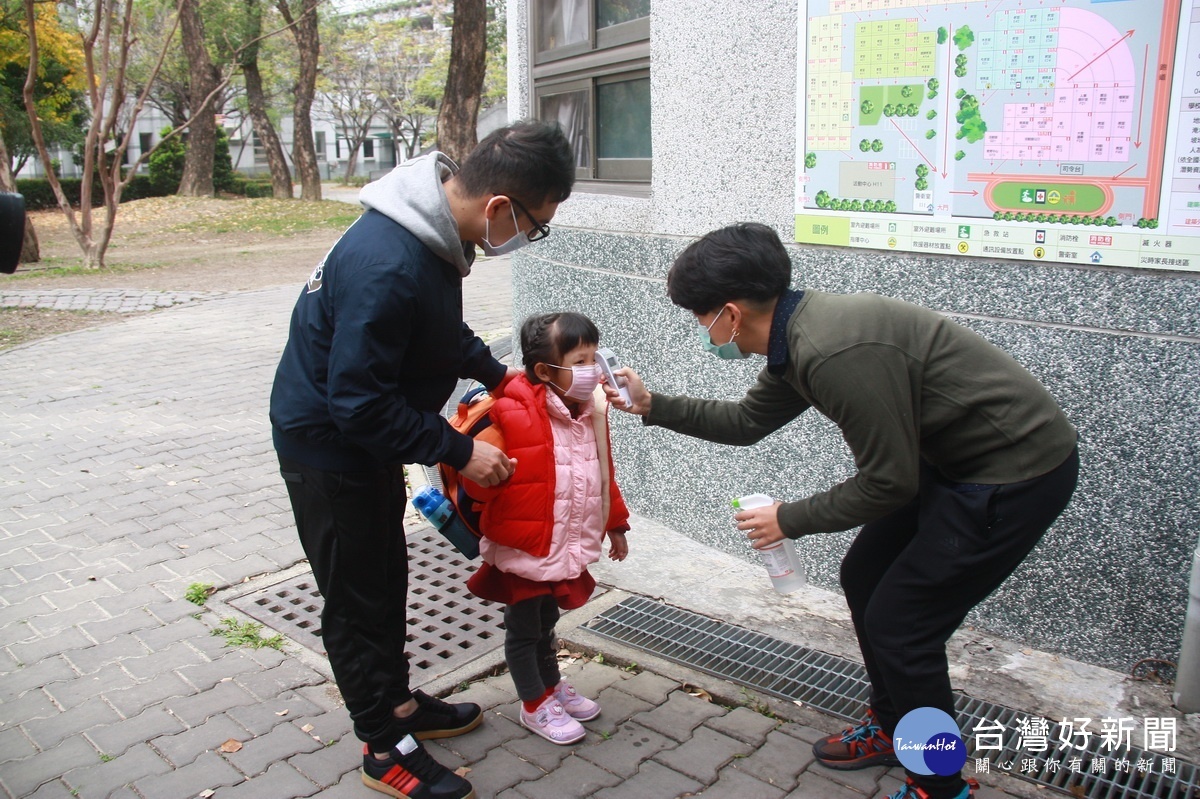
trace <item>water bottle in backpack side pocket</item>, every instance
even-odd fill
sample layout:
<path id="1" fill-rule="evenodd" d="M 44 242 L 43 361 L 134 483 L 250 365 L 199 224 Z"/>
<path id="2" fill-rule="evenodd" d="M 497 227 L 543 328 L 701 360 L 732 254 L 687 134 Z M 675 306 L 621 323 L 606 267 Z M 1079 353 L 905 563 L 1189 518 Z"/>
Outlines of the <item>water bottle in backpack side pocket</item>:
<path id="1" fill-rule="evenodd" d="M 479 558 L 479 545 L 478 540 L 465 525 L 451 502 L 436 487 L 425 485 L 413 494 L 413 504 L 418 510 L 461 554 L 470 559 Z"/>
<path id="2" fill-rule="evenodd" d="M 776 591 L 782 594 L 791 593 L 805 586 L 807 582 L 803 567 L 800 563 L 792 540 L 785 538 L 783 540 L 758 550 Z M 732 504 L 735 509 L 744 510 L 772 505 L 774 501 L 772 497 L 764 494 L 753 494 L 733 499 Z"/>

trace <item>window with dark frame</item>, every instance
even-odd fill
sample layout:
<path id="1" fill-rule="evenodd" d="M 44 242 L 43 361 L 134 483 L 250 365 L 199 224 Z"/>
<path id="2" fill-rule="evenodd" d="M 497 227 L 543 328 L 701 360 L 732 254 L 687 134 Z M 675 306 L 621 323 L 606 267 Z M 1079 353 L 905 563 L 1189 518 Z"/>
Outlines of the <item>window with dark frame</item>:
<path id="1" fill-rule="evenodd" d="M 649 30 L 650 0 L 530 0 L 534 115 L 543 120 L 559 122 L 574 146 L 578 180 L 600 183 L 648 183 L 651 176 L 652 153 L 651 136 Z"/>

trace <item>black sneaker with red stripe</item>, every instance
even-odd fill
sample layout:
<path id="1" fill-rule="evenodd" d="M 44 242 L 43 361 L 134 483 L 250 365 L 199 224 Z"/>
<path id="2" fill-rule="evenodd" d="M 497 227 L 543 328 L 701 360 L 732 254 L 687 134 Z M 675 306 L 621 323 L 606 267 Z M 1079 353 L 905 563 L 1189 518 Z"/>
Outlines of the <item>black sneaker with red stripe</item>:
<path id="1" fill-rule="evenodd" d="M 901 764 L 895 754 L 892 739 L 880 727 L 873 711 L 868 710 L 868 714 L 859 724 L 849 727 L 843 732 L 819 740 L 811 747 L 816 760 L 825 767 L 841 770 L 854 770 L 878 765 L 895 766 Z"/>
<path id="2" fill-rule="evenodd" d="M 386 759 L 377 758 L 364 746 L 362 782 L 368 787 L 398 799 L 474 799 L 476 795 L 470 783 L 436 761 L 415 738 L 409 734 L 397 744 Z"/>

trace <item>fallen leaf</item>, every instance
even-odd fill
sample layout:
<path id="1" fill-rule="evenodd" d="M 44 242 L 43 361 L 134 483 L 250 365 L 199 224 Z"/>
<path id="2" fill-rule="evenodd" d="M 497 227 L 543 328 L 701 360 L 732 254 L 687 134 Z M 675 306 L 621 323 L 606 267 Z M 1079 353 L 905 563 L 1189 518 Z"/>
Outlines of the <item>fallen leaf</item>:
<path id="1" fill-rule="evenodd" d="M 565 648 L 561 648 L 557 653 L 557 657 L 569 657 L 571 654 L 569 650 Z"/>
<path id="2" fill-rule="evenodd" d="M 804 705 L 802 701 L 798 700 L 793 700 L 793 703 L 798 707 L 804 707 Z"/>
<path id="3" fill-rule="evenodd" d="M 242 743 L 234 739 L 229 739 L 219 747 L 219 751 L 226 753 L 235 753 L 242 749 L 243 747 Z"/>
<path id="4" fill-rule="evenodd" d="M 685 686 L 685 689 L 688 694 L 694 697 L 703 699 L 703 700 L 711 703 L 713 700 L 712 696 L 706 691 L 701 688 L 693 686 Z"/>
<path id="5" fill-rule="evenodd" d="M 290 711 L 287 709 L 283 709 L 285 710 L 277 711 L 274 715 L 281 716 L 286 716 Z"/>
<path id="6" fill-rule="evenodd" d="M 306 724 L 300 728 L 303 732 L 307 733 L 311 732 L 315 727 L 311 724 Z"/>
<path id="7" fill-rule="evenodd" d="M 471 770 L 471 768 L 467 766 L 461 766 L 453 772 L 460 777 L 465 777 Z"/>
<path id="8" fill-rule="evenodd" d="M 199 799 L 208 799 L 216 794 L 213 789 L 206 789 L 198 794 Z"/>

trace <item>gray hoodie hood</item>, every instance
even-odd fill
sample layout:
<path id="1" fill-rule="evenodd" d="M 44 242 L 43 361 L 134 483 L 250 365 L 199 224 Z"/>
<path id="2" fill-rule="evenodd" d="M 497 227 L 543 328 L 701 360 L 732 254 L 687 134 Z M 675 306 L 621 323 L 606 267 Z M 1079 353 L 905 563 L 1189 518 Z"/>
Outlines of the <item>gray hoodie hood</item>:
<path id="1" fill-rule="evenodd" d="M 451 213 L 443 183 L 458 171 L 457 165 L 445 154 L 436 151 L 402 163 L 378 180 L 366 185 L 359 194 L 359 202 L 367 209 L 374 209 L 401 225 L 441 258 L 454 264 L 464 278 L 469 274 L 475 255 L 475 244 L 461 240 L 457 224 Z"/>

